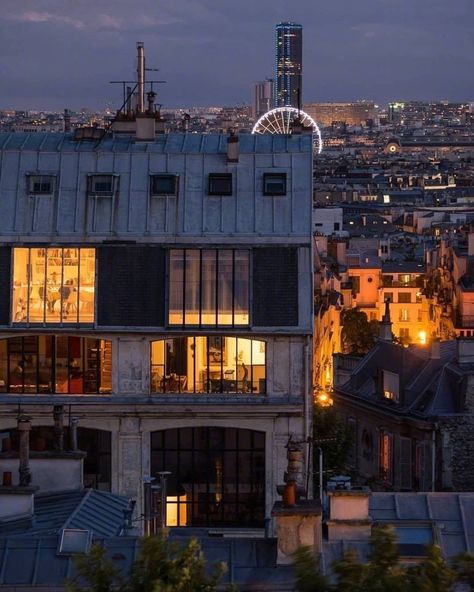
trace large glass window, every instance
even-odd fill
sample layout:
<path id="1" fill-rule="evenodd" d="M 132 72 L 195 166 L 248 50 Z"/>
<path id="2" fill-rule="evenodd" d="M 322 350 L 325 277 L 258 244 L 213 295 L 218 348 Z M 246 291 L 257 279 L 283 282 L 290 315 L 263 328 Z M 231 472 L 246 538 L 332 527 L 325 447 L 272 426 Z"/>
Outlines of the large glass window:
<path id="1" fill-rule="evenodd" d="M 249 324 L 249 283 L 250 267 L 248 250 L 234 250 L 228 249 L 218 250 L 180 249 L 170 251 L 170 274 L 169 313 L 168 320 L 170 325 L 240 326 Z"/>
<path id="2" fill-rule="evenodd" d="M 265 434 L 261 432 L 232 428 L 201 427 L 172 429 L 151 433 L 151 474 L 161 471 L 171 471 L 168 479 L 166 517 L 167 526 L 226 526 L 263 527 L 265 504 Z"/>
<path id="3" fill-rule="evenodd" d="M 14 248 L 13 272 L 12 323 L 94 323 L 95 259 L 95 249 L 87 248 L 62 248 L 53 247 L 49 248 Z"/>
<path id="4" fill-rule="evenodd" d="M 0 340 L 0 392 L 41 394 L 52 393 L 68 394 L 111 393 L 111 342 L 105 340 L 68 336 L 39 335 L 40 336 L 14 337 Z"/>
<path id="5" fill-rule="evenodd" d="M 151 343 L 151 393 L 235 393 L 262 394 L 266 392 L 266 359 L 265 342 L 241 338 L 218 336 L 197 336 L 193 337 L 178 337 L 156 341 Z"/>

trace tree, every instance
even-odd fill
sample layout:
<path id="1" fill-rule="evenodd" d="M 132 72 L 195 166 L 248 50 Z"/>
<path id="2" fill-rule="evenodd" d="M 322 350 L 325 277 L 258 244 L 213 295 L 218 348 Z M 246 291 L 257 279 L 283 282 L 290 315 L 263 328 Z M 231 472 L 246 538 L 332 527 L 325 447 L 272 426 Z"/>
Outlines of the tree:
<path id="1" fill-rule="evenodd" d="M 313 414 L 313 438 L 316 446 L 320 446 L 323 453 L 323 472 L 341 473 L 345 471 L 354 441 L 354 432 L 346 422 L 341 418 L 333 407 L 322 407 L 315 402 Z M 314 465 L 315 473 L 319 471 L 319 460 L 317 452 L 315 449 L 314 460 Z"/>
<path id="2" fill-rule="evenodd" d="M 129 575 L 122 573 L 106 555 L 106 550 L 98 544 L 93 545 L 90 554 L 77 556 L 76 561 L 77 577 L 65 585 L 68 592 L 214 592 L 227 568 L 223 562 L 215 565 L 210 576 L 207 572 L 205 559 L 198 541 L 192 538 L 184 547 L 169 540 L 165 531 L 154 536 L 142 538 L 140 546 L 140 550 Z M 228 591 L 237 590 L 233 587 L 228 587 Z"/>
<path id="3" fill-rule="evenodd" d="M 378 335 L 378 321 L 372 320 L 369 322 L 366 314 L 358 309 L 354 308 L 343 311 L 341 315 L 342 331 L 341 337 L 342 339 L 342 348 L 344 353 L 366 354 L 374 345 Z"/>
<path id="4" fill-rule="evenodd" d="M 419 565 L 408 567 L 401 565 L 396 536 L 392 527 L 385 525 L 379 525 L 372 528 L 371 541 L 371 552 L 366 562 L 361 561 L 353 549 L 346 550 L 341 559 L 332 563 L 332 571 L 336 580 L 332 585 L 327 578 L 320 573 L 308 548 L 298 551 L 295 555 L 295 571 L 297 578 L 297 592 L 448 592 L 457 583 L 464 583 L 472 587 L 474 572 L 474 555 L 466 553 L 455 558 L 452 569 L 447 565 L 438 546 L 433 545 L 427 548 L 427 556 Z"/>

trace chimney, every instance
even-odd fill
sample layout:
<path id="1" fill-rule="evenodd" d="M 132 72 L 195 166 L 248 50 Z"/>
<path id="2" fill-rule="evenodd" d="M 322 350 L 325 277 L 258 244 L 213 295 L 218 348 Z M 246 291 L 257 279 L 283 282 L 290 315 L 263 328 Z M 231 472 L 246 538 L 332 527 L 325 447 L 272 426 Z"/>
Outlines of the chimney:
<path id="1" fill-rule="evenodd" d="M 235 134 L 234 130 L 229 130 L 229 135 L 227 139 L 227 163 L 237 163 L 239 160 L 239 137 Z"/>
<path id="2" fill-rule="evenodd" d="M 139 114 L 143 114 L 145 110 L 145 65 L 144 46 L 144 42 L 137 42 L 137 92 L 138 96 L 137 105 L 137 111 Z"/>
<path id="3" fill-rule="evenodd" d="M 391 301 L 387 298 L 385 301 L 385 312 L 383 316 L 380 324 L 379 333 L 379 339 L 386 342 L 392 342 L 392 324 L 390 314 L 390 309 L 389 305 Z"/>
<path id="4" fill-rule="evenodd" d="M 27 487 L 30 485 L 32 477 L 29 464 L 29 433 L 31 429 L 31 423 L 30 418 L 24 415 L 18 416 L 18 423 L 17 425 L 20 436 L 19 449 L 19 485 L 22 487 Z"/>
<path id="5" fill-rule="evenodd" d="M 64 109 L 64 132 L 67 133 L 71 131 L 71 117 L 69 109 Z"/>

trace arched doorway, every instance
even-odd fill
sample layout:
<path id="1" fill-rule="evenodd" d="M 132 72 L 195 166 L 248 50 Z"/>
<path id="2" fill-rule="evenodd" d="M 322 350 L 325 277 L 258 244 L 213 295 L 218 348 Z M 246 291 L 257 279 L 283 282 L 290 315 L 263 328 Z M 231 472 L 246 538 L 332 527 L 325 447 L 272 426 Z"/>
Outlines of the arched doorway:
<path id="1" fill-rule="evenodd" d="M 151 433 L 151 472 L 154 476 L 159 471 L 171 471 L 168 481 L 167 510 L 167 526 L 220 526 L 263 527 L 265 511 L 265 436 L 263 432 L 244 429 L 212 427 L 186 427 L 159 431 Z"/>

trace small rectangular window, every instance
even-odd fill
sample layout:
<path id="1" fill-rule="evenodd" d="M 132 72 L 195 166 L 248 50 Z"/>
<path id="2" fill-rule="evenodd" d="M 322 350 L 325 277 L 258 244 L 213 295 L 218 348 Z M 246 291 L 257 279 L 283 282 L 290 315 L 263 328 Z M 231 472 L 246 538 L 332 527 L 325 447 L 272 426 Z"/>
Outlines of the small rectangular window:
<path id="1" fill-rule="evenodd" d="M 118 180 L 117 176 L 110 174 L 100 175 L 102 174 L 95 174 L 88 177 L 88 195 L 105 196 L 112 196 L 116 188 L 116 184 Z"/>
<path id="2" fill-rule="evenodd" d="M 286 184 L 286 173 L 265 173 L 263 183 L 263 194 L 268 196 L 271 195 L 286 195 L 287 191 Z"/>
<path id="3" fill-rule="evenodd" d="M 28 175 L 28 195 L 49 195 L 53 194 L 55 185 L 55 177 L 52 175 Z"/>
<path id="4" fill-rule="evenodd" d="M 401 303 L 411 303 L 411 293 L 409 292 L 399 292 L 398 297 L 398 302 Z"/>
<path id="5" fill-rule="evenodd" d="M 157 174 L 151 176 L 151 196 L 162 195 L 176 195 L 178 188 L 178 176 L 173 174 Z"/>
<path id="6" fill-rule="evenodd" d="M 232 195 L 232 173 L 209 173 L 208 194 L 211 195 L 228 196 Z"/>

